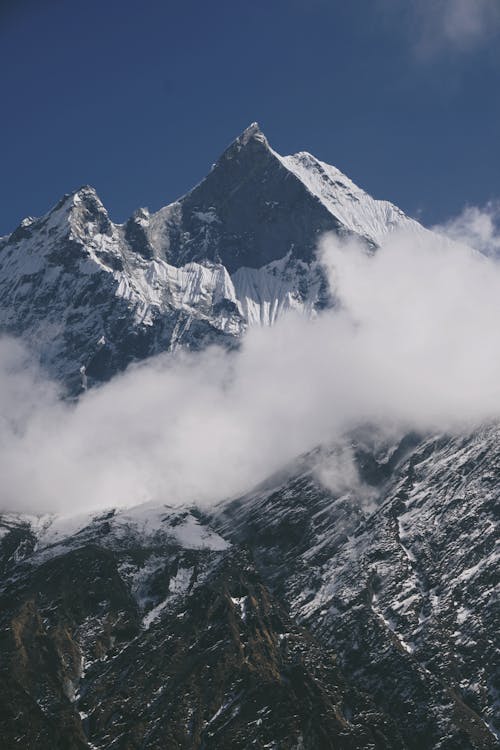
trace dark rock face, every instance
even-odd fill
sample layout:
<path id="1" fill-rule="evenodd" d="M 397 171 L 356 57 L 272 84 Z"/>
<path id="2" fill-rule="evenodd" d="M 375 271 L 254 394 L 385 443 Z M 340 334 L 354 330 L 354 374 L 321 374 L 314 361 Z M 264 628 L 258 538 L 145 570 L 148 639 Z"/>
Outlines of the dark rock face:
<path id="1" fill-rule="evenodd" d="M 149 241 L 145 227 L 149 219 L 149 213 L 144 210 L 139 209 L 127 222 L 125 226 L 125 238 L 131 247 L 145 259 L 150 260 L 154 257 L 153 249 Z"/>
<path id="2" fill-rule="evenodd" d="M 320 234 L 327 231 L 347 233 L 344 227 L 306 187 L 296 176 L 286 169 L 272 150 L 257 125 L 249 127 L 225 152 L 204 181 L 180 201 L 182 220 L 179 230 L 172 238 L 168 253 L 176 265 L 191 260 L 209 259 L 221 263 L 232 273 L 242 266 L 257 268 L 284 257 L 288 253 L 306 262 L 312 262 Z M 211 216 L 211 221 L 207 224 L 206 218 Z"/>
<path id="3" fill-rule="evenodd" d="M 366 696 L 347 683 L 331 650 L 322 648 L 308 632 L 296 624 L 264 585 L 247 551 L 237 548 L 209 549 L 223 545 L 219 543 L 188 550 L 169 536 L 185 519 L 166 512 L 162 522 L 166 536 L 139 538 L 116 533 L 112 518 L 99 518 L 73 536 L 35 553 L 21 543 L 33 535 L 27 526 L 12 525 L 1 543 L 12 564 L 2 582 L 1 605 L 2 634 L 1 638 L 0 729 L 4 748 L 240 748 L 274 746 L 280 748 L 405 748 L 398 729 Z M 13 552 L 14 536 L 19 545 Z"/>
<path id="4" fill-rule="evenodd" d="M 500 665 L 496 628 L 498 619 L 497 482 L 500 463 L 497 426 L 462 437 L 418 438 L 414 435 L 386 445 L 359 430 L 349 441 L 362 481 L 352 489 L 327 488 L 322 472 L 338 448 L 314 452 L 247 496 L 221 506 L 210 518 L 198 511 L 145 506 L 89 518 L 73 530 L 13 517 L 2 517 L 0 619 L 0 728 L 5 747 L 174 748 L 407 748 L 413 750 L 492 750 L 498 746 L 498 693 Z"/>
<path id="5" fill-rule="evenodd" d="M 339 655 L 339 663 L 358 688 L 370 694 L 379 707 L 395 720 L 409 748 L 497 748 L 500 726 L 497 695 L 500 676 L 500 653 L 495 635 L 498 616 L 498 494 L 493 488 L 497 480 L 498 430 L 496 426 L 465 437 L 422 440 L 415 448 L 413 439 L 392 448 L 392 456 L 387 461 L 387 447 L 371 456 L 371 484 L 345 493 L 333 493 L 318 481 L 318 471 L 303 466 L 284 479 L 230 504 L 215 519 L 220 531 L 235 542 L 250 544 L 264 578 L 288 605 L 294 617 Z M 356 456 L 361 475 L 367 464 L 367 448 L 358 446 Z"/>

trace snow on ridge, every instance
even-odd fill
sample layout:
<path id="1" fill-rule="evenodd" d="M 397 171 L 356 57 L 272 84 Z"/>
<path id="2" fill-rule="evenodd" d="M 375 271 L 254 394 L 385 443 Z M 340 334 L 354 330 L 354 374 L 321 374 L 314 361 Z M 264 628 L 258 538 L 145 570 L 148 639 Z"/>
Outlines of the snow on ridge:
<path id="1" fill-rule="evenodd" d="M 240 267 L 232 276 L 236 297 L 242 314 L 248 325 L 259 325 L 268 326 L 273 325 L 282 314 L 290 309 L 311 316 L 315 314 L 315 307 L 321 287 L 321 279 L 318 265 L 314 263 L 310 266 L 299 260 L 292 259 L 290 253 L 283 258 L 258 269 L 245 267 Z M 299 294 L 299 281 L 307 278 L 307 295 L 304 297 Z"/>
<path id="2" fill-rule="evenodd" d="M 117 510 L 110 521 L 117 534 L 124 535 L 135 533 L 144 538 L 156 535 L 159 530 L 175 541 L 182 547 L 188 549 L 202 549 L 223 550 L 231 546 L 221 536 L 208 527 L 201 524 L 189 510 L 181 508 L 177 508 L 164 504 L 152 502 L 148 502 L 134 506 Z"/>
<path id="3" fill-rule="evenodd" d="M 400 227 L 413 231 L 423 231 L 423 227 L 417 222 L 407 216 L 397 207 L 388 201 L 376 200 L 360 188 L 338 169 L 319 160 L 308 152 L 300 152 L 287 156 L 281 156 L 274 152 L 281 163 L 301 181 L 346 228 L 377 243 L 389 232 Z"/>
<path id="4" fill-rule="evenodd" d="M 158 542 L 175 544 L 184 549 L 197 550 L 223 551 L 229 548 L 230 544 L 214 530 L 200 522 L 188 508 L 174 507 L 162 503 L 147 502 L 125 508 L 110 508 L 99 511 L 88 511 L 76 513 L 44 514 L 39 515 L 16 513 L 0 513 L 0 539 L 13 528 L 23 526 L 29 528 L 36 540 L 35 559 L 38 564 L 67 551 L 72 547 L 99 539 L 99 545 L 112 547 L 142 542 Z M 107 533 L 102 533 L 104 526 Z"/>
<path id="5" fill-rule="evenodd" d="M 224 266 L 217 264 L 191 262 L 179 267 L 171 265 L 162 259 L 156 258 L 151 261 L 138 261 L 134 258 L 129 258 L 127 272 L 115 271 L 114 275 L 117 281 L 116 295 L 130 302 L 136 310 L 136 322 L 151 326 L 156 311 L 161 312 L 169 308 L 183 310 L 197 317 L 213 317 L 213 307 L 225 300 L 232 302 L 237 310 L 237 301 L 233 282 Z M 219 319 L 219 327 L 236 335 L 239 331 L 238 321 L 233 320 L 230 314 Z"/>

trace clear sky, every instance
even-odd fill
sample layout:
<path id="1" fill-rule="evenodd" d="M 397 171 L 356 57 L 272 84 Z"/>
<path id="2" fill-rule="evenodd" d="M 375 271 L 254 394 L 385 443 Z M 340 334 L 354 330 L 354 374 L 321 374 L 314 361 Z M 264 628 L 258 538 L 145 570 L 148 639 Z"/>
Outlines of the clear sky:
<path id="1" fill-rule="evenodd" d="M 154 210 L 181 195 L 202 178 L 227 144 L 252 121 L 258 120 L 273 146 L 282 154 L 305 149 L 340 168 L 375 197 L 388 198 L 429 225 L 461 210 L 466 203 L 480 205 L 500 196 L 500 0 L 229 0 L 84 0 L 0 0 L 0 63 L 1 129 L 0 234 L 11 232 L 25 215 L 41 215 L 65 193 L 87 183 L 95 187 L 114 220 L 122 221 L 140 205 Z"/>

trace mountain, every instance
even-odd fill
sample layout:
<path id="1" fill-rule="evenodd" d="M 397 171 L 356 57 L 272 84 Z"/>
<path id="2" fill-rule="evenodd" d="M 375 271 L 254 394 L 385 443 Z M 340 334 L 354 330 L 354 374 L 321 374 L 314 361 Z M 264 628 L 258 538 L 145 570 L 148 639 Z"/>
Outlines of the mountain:
<path id="1" fill-rule="evenodd" d="M 137 359 L 181 346 L 195 350 L 215 341 L 232 347 L 250 324 L 271 324 L 287 308 L 309 311 L 327 304 L 328 298 L 324 275 L 314 259 L 318 236 L 325 231 L 356 236 L 374 248 L 383 235 L 401 226 L 418 232 L 424 230 L 389 202 L 373 200 L 340 172 L 304 152 L 282 158 L 270 146 L 256 124 L 252 125 L 225 151 L 206 178 L 187 195 L 153 214 L 141 208 L 123 225 L 114 224 L 92 187 L 85 187 L 65 197 L 42 219 L 26 218 L 10 236 L 0 240 L 0 330 L 23 337 L 51 375 L 64 382 L 72 394 L 97 382 L 105 381 Z"/>
<path id="2" fill-rule="evenodd" d="M 339 448 L 323 450 L 246 496 L 224 505 L 211 518 L 219 533 L 232 542 L 249 546 L 274 593 L 287 603 L 290 613 L 320 641 L 339 655 L 339 665 L 359 689 L 375 697 L 379 708 L 395 719 L 408 747 L 420 748 L 499 747 L 500 730 L 498 691 L 500 683 L 499 643 L 497 637 L 499 573 L 498 526 L 499 429 L 497 425 L 461 437 L 435 436 L 424 439 L 411 434 L 392 446 L 370 432 L 350 436 L 349 450 L 353 450 L 361 486 L 329 490 L 320 474 L 337 462 Z"/>
<path id="3" fill-rule="evenodd" d="M 266 748 L 270 750 L 490 750 L 500 747 L 500 688 L 498 536 L 500 461 L 498 424 L 459 435 L 401 435 L 391 438 L 368 425 L 300 457 L 242 497 L 226 499 L 210 510 L 154 504 L 61 516 L 0 512 L 0 734 L 3 747 L 33 750 Z M 66 197 L 42 219 L 28 219 L 0 244 L 0 327 L 26 341 L 48 371 L 74 395 L 110 378 L 135 360 L 180 347 L 199 349 L 214 341 L 233 348 L 250 325 L 270 325 L 290 307 L 309 315 L 330 303 L 323 273 L 314 256 L 318 236 L 325 231 L 358 239 L 375 252 L 384 235 L 400 227 L 418 234 L 427 231 L 390 203 L 373 200 L 340 172 L 306 153 L 280 157 L 254 123 L 224 152 L 205 179 L 188 194 L 154 214 L 140 208 L 124 225 L 114 225 L 93 189 L 86 187 Z M 332 481 L 346 460 L 354 467 L 348 481 Z"/>
<path id="4" fill-rule="evenodd" d="M 77 521 L 71 529 L 45 518 L 29 525 L 25 519 L 5 518 L 2 543 L 4 583 L 0 608 L 2 623 L 1 650 L 0 725 L 3 747 L 48 748 L 245 748 L 250 747 L 401 748 L 401 737 L 394 723 L 378 709 L 370 698 L 347 683 L 333 656 L 291 618 L 261 580 L 249 552 L 228 544 L 191 512 L 163 507 L 145 506 Z"/>
<path id="5" fill-rule="evenodd" d="M 302 458 L 243 497 L 224 502 L 207 515 L 198 509 L 149 504 L 66 518 L 3 514 L 0 523 L 0 654 L 0 729 L 5 747 L 48 748 L 315 748 L 492 750 L 499 745 L 498 691 L 500 674 L 496 634 L 498 618 L 498 521 L 499 427 L 460 437 L 421 438 L 412 434 L 393 444 L 383 443 L 376 434 L 361 431 L 349 441 L 362 482 L 358 488 L 328 488 L 319 475 L 338 459 L 339 446 L 326 447 Z"/>

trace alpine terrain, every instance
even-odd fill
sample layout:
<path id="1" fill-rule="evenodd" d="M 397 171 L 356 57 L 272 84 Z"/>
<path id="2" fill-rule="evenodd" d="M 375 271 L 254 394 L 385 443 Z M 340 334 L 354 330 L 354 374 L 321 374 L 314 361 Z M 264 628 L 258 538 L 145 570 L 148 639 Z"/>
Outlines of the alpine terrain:
<path id="1" fill-rule="evenodd" d="M 210 510 L 155 502 L 79 515 L 26 515 L 10 509 L 0 513 L 0 747 L 32 750 L 257 749 L 493 750 L 500 747 L 499 551 L 500 427 L 488 425 L 462 436 L 409 434 L 390 440 L 374 427 L 360 427 L 340 445 L 324 445 L 296 460 L 241 497 L 224 500 Z M 11 235 L 0 239 L 0 331 L 21 338 L 51 377 L 61 383 L 71 400 L 111 379 L 130 364 L 160 352 L 201 349 L 214 342 L 235 349 L 248 327 L 271 325 L 290 308 L 311 316 L 332 303 L 325 275 L 314 253 L 324 232 L 356 238 L 375 254 L 382 239 L 397 228 L 420 234 L 428 231 L 389 202 L 374 200 L 337 169 L 304 152 L 280 157 L 254 122 L 227 148 L 205 179 L 188 194 L 153 214 L 139 208 L 125 224 L 114 224 L 93 188 L 84 187 L 66 196 L 41 219 L 27 218 Z M 328 487 L 319 470 L 347 450 L 361 480 L 348 487 Z"/>

